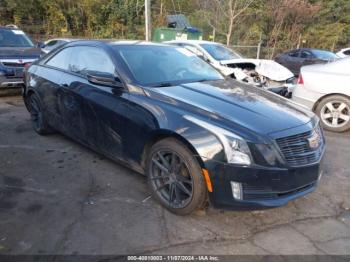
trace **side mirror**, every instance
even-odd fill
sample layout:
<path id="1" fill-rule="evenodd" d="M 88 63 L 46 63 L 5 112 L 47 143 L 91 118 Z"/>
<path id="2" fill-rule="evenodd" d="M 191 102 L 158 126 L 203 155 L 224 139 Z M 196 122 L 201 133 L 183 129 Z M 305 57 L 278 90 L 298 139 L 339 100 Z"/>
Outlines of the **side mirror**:
<path id="1" fill-rule="evenodd" d="M 38 48 L 44 48 L 45 47 L 45 43 L 41 42 L 38 42 L 37 45 Z"/>
<path id="2" fill-rule="evenodd" d="M 206 62 L 211 64 L 212 63 L 209 58 L 204 55 L 203 55 L 202 59 Z"/>
<path id="3" fill-rule="evenodd" d="M 104 86 L 121 88 L 123 85 L 120 79 L 114 75 L 109 73 L 95 72 L 90 72 L 87 74 L 87 78 L 89 82 L 96 85 L 100 85 Z"/>

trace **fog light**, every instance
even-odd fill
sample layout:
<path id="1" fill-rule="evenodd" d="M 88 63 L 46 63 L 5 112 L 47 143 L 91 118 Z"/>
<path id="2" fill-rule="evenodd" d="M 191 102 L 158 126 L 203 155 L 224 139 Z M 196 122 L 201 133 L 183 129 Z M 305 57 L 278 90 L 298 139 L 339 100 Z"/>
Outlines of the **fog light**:
<path id="1" fill-rule="evenodd" d="M 241 183 L 231 181 L 230 184 L 231 182 L 231 187 L 234 199 L 241 200 L 243 199 L 242 187 Z"/>
<path id="2" fill-rule="evenodd" d="M 323 171 L 322 169 L 319 173 L 318 179 L 318 183 L 320 181 L 323 175 Z"/>

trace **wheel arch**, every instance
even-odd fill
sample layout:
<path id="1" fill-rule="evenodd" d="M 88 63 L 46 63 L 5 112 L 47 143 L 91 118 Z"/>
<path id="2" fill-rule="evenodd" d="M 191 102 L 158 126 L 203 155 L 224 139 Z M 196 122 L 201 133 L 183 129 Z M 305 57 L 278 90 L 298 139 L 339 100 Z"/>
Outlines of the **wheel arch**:
<path id="1" fill-rule="evenodd" d="M 141 160 L 141 165 L 144 169 L 146 165 L 146 159 L 149 152 L 153 145 L 159 141 L 164 139 L 168 139 L 172 138 L 177 140 L 185 145 L 193 154 L 197 160 L 201 168 L 205 168 L 205 166 L 203 160 L 199 155 L 198 152 L 195 147 L 191 144 L 189 140 L 185 137 L 173 131 L 165 129 L 160 129 L 153 133 L 146 143 L 143 149 Z"/>
<path id="2" fill-rule="evenodd" d="M 26 95 L 24 96 L 30 96 L 30 95 L 35 93 L 37 92 L 32 89 L 28 89 L 30 90 L 26 91 Z"/>
<path id="3" fill-rule="evenodd" d="M 43 102 L 43 98 L 39 91 L 36 89 L 30 86 L 28 88 L 27 86 L 24 93 L 23 91 L 23 99 L 25 103 L 26 106 L 26 97 L 27 99 L 30 95 L 35 94 L 36 94 L 38 98 L 41 102 L 42 104 Z"/>
<path id="4" fill-rule="evenodd" d="M 347 98 L 350 99 L 350 96 L 342 93 L 329 93 L 331 94 L 327 94 L 321 97 L 315 102 L 313 106 L 312 111 L 315 112 L 317 108 L 321 101 L 329 97 L 337 95 L 338 96 L 342 96 Z"/>
<path id="5" fill-rule="evenodd" d="M 28 110 L 29 110 L 27 102 L 27 99 L 30 95 L 35 94 L 36 94 L 36 90 L 35 92 L 34 90 L 29 88 L 28 90 L 27 86 L 25 90 L 23 93 L 23 100 L 25 105 L 27 109 Z"/>

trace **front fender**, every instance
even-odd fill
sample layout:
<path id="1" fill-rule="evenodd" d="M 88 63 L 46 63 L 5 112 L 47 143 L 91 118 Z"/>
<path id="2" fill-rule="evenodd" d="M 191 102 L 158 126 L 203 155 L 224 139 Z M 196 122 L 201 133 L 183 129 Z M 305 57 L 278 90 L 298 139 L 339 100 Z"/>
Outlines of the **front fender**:
<path id="1" fill-rule="evenodd" d="M 191 151 L 198 161 L 202 168 L 208 168 L 208 161 L 225 162 L 226 160 L 223 146 L 216 136 L 211 133 L 205 129 L 197 126 L 187 121 L 188 123 L 180 126 L 176 129 L 162 129 L 154 130 L 151 134 L 149 138 L 145 147 L 146 153 L 154 143 L 162 139 L 171 137 L 176 139 L 181 142 Z"/>
<path id="2" fill-rule="evenodd" d="M 212 133 L 202 127 L 196 125 L 184 119 L 183 120 L 183 126 L 176 129 L 176 135 L 180 136 L 190 144 L 193 148 L 195 150 L 196 156 L 200 158 L 206 168 L 206 163 L 208 160 L 212 160 L 222 162 L 226 162 L 226 159 L 223 146 L 219 139 Z"/>
<path id="3" fill-rule="evenodd" d="M 200 162 L 203 167 L 208 159 L 224 162 L 225 161 L 225 156 L 222 144 L 214 134 L 203 128 L 187 120 L 183 117 L 186 112 L 180 106 L 176 106 L 176 101 L 167 101 L 167 103 L 163 103 L 163 101 L 157 101 L 147 96 L 131 94 L 130 101 L 132 105 L 129 110 L 134 112 L 133 122 L 136 122 L 143 127 L 143 132 L 137 137 L 135 137 L 132 155 L 136 158 L 140 155 L 140 151 L 146 152 L 152 144 L 160 139 L 167 137 L 175 137 L 185 144 L 190 149 Z M 132 112 L 128 112 L 129 116 Z"/>

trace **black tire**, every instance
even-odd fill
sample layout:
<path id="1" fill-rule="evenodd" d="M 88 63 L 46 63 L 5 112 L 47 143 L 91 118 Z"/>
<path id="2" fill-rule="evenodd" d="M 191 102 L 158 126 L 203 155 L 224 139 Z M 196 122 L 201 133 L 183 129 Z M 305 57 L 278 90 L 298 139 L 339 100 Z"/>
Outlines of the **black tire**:
<path id="1" fill-rule="evenodd" d="M 33 127 L 33 128 L 38 134 L 43 135 L 49 134 L 53 132 L 52 128 L 48 125 L 47 119 L 43 110 L 43 106 L 40 99 L 38 95 L 34 93 L 30 93 L 25 99 L 25 103 L 28 110 L 30 114 Z"/>
<path id="2" fill-rule="evenodd" d="M 159 203 L 173 213 L 180 215 L 187 215 L 195 211 L 204 207 L 207 201 L 207 189 L 200 165 L 192 153 L 184 144 L 173 138 L 169 138 L 160 141 L 154 144 L 151 149 L 146 161 L 146 170 L 150 187 L 153 193 L 152 195 L 156 198 Z M 156 164 L 162 164 L 168 171 L 167 173 Z M 189 195 L 189 191 L 191 191 L 191 196 Z"/>
<path id="3" fill-rule="evenodd" d="M 320 118 L 323 128 L 330 131 L 335 132 L 344 132 L 350 130 L 350 99 L 346 97 L 339 95 L 333 95 L 325 98 L 321 100 L 317 107 L 315 111 Z"/>

